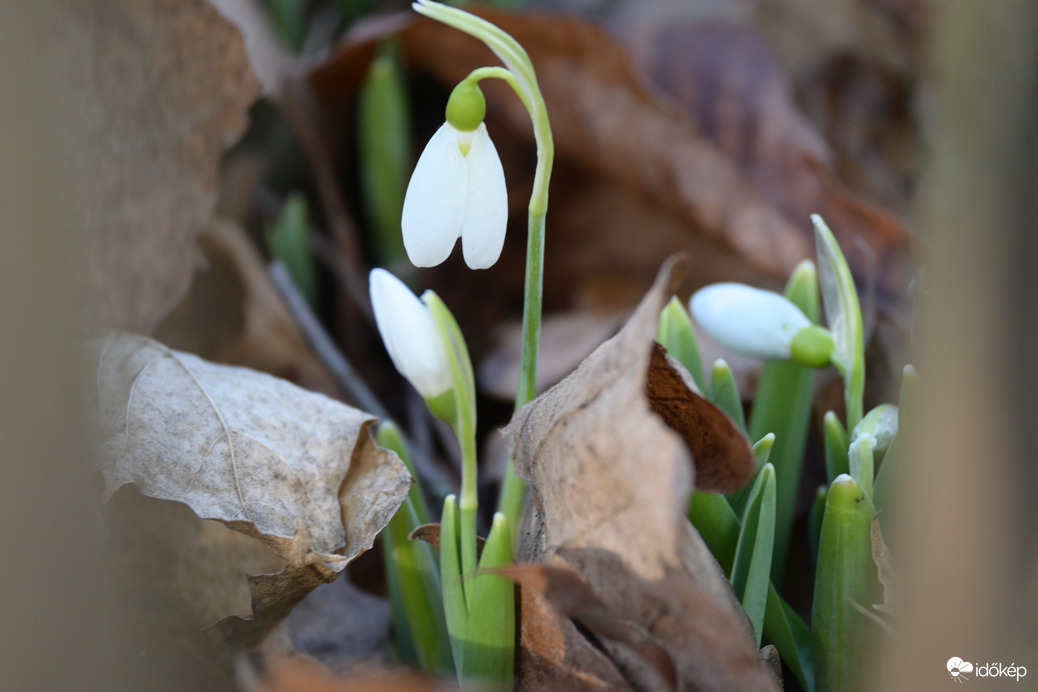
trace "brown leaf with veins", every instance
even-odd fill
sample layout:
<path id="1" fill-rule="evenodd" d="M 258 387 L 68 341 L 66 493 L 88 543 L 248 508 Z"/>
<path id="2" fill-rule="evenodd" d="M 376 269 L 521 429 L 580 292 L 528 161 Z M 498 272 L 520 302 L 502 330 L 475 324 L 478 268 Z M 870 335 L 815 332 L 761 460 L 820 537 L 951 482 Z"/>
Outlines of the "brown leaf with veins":
<path id="1" fill-rule="evenodd" d="M 411 479 L 401 461 L 393 453 L 377 448 L 368 431 L 372 416 L 265 374 L 246 369 L 213 364 L 142 337 L 115 334 L 103 344 L 98 365 L 99 410 L 106 454 L 102 461 L 106 501 L 122 486 L 131 482 L 143 496 L 184 503 L 201 519 L 213 519 L 257 540 L 289 564 L 278 574 L 250 577 L 254 618 L 225 620 L 215 626 L 234 644 L 254 645 L 311 589 L 335 578 L 350 561 L 369 548 L 409 491 Z"/>
<path id="2" fill-rule="evenodd" d="M 205 0 L 89 0 L 64 4 L 55 14 L 62 36 L 63 73 L 73 128 L 67 133 L 78 182 L 76 206 L 83 233 L 88 285 L 104 327 L 149 332 L 185 293 L 200 255 L 194 240 L 216 205 L 217 171 L 224 150 L 245 130 L 247 109 L 259 95 L 259 85 L 249 67 L 240 34 Z"/>
<path id="3" fill-rule="evenodd" d="M 747 619 L 716 562 L 686 519 L 687 504 L 693 485 L 692 459 L 686 442 L 653 411 L 647 393 L 651 360 L 659 313 L 675 289 L 682 260 L 674 257 L 664 264 L 654 285 L 620 333 L 600 347 L 568 378 L 516 413 L 507 431 L 513 435 L 516 470 L 533 484 L 520 542 L 519 561 L 571 567 L 580 573 L 597 596 L 616 610 L 617 615 L 660 643 L 675 664 L 682 682 L 697 690 L 773 690 L 775 682 L 759 662 Z M 546 688 L 572 681 L 571 656 L 576 632 L 564 617 L 545 633 L 534 635 L 524 593 L 522 662 L 537 671 L 537 681 Z M 696 464 L 737 463 L 746 453 L 704 445 Z M 624 674 L 631 662 L 613 654 L 610 668 L 589 671 L 599 680 L 618 672 L 636 689 L 645 683 Z M 728 445 L 749 448 L 744 436 L 720 437 Z M 706 460 L 709 453 L 720 454 L 720 459 Z"/>

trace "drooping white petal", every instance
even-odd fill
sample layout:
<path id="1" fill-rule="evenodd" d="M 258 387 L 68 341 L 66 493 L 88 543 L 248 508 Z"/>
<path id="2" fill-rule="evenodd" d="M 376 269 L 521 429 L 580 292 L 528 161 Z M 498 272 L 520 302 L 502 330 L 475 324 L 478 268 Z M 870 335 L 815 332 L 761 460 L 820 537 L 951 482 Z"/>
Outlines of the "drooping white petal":
<path id="1" fill-rule="evenodd" d="M 410 180 L 405 196 L 401 222 L 405 249 L 412 264 L 419 267 L 435 266 L 446 260 L 460 235 L 467 202 L 467 163 L 458 146 L 458 131 L 448 123 L 444 123 L 430 140 L 419 159 Z"/>
<path id="2" fill-rule="evenodd" d="M 721 283 L 708 286 L 696 292 L 690 302 L 691 311 L 697 323 L 718 342 L 739 353 L 761 359 L 789 359 L 792 339 L 799 330 L 812 324 L 809 319 L 791 302 L 779 294 L 736 283 Z"/>
<path id="3" fill-rule="evenodd" d="M 398 371 L 406 377 L 424 398 L 434 397 L 448 390 L 452 385 L 449 362 L 443 343 L 431 313 L 422 301 L 399 279 L 385 269 L 375 268 L 369 274 L 369 291 L 377 326 L 386 348 Z"/>
<path id="4" fill-rule="evenodd" d="M 473 269 L 485 269 L 493 265 L 500 256 L 505 238 L 508 213 L 507 191 L 502 165 L 495 147 L 488 134 L 484 122 L 472 133 L 471 145 L 466 158 L 468 169 L 468 192 L 467 205 L 461 228 L 463 254 L 467 265 Z"/>

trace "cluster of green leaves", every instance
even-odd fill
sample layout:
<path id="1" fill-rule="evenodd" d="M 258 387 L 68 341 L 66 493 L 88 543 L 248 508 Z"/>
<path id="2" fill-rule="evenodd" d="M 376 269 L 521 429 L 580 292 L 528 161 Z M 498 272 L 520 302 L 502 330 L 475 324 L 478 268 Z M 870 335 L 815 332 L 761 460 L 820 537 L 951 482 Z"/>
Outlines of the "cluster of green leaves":
<path id="1" fill-rule="evenodd" d="M 847 262 L 827 225 L 816 215 L 814 219 L 818 266 L 806 261 L 796 268 L 784 293 L 815 325 L 820 321 L 820 297 L 834 345 L 831 361 L 844 380 L 846 424 L 831 410 L 824 418 L 823 427 L 828 483 L 819 488 L 809 518 L 811 554 L 815 564 L 815 581 L 810 628 L 780 595 L 800 487 L 814 390 L 815 369 L 790 360 L 769 362 L 764 367 L 748 423 L 744 422 L 742 403 L 731 370 L 723 360 L 714 364 L 710 382 L 706 383 L 692 322 L 681 303 L 674 299 L 661 316 L 659 340 L 687 368 L 700 388 L 757 442 L 757 473 L 747 488 L 726 497 L 711 493 L 693 492 L 689 516 L 729 578 L 748 615 L 757 637 L 775 645 L 788 668 L 805 690 L 823 692 L 856 689 L 869 662 L 875 626 L 867 611 L 879 595 L 871 528 L 877 509 L 889 505 L 896 457 L 899 408 L 885 403 L 863 416 L 864 340 L 859 299 Z M 914 371 L 907 367 L 901 399 L 914 381 Z"/>

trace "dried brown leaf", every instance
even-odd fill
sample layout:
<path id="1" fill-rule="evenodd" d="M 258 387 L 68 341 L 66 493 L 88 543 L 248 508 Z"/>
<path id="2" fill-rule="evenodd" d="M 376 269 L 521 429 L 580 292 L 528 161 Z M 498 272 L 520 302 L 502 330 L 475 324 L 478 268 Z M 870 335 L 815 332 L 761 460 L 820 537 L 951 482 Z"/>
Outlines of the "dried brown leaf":
<path id="1" fill-rule="evenodd" d="M 99 408 L 106 454 L 102 464 L 106 500 L 122 486 L 132 482 L 143 496 L 185 503 L 199 518 L 216 520 L 260 542 L 289 563 L 280 574 L 250 577 L 255 619 L 223 623 L 217 627 L 235 643 L 254 644 L 313 587 L 336 578 L 348 562 L 372 546 L 375 535 L 388 522 L 410 488 L 411 479 L 399 458 L 375 445 L 367 429 L 373 420 L 369 415 L 276 378 L 246 369 L 212 364 L 140 336 L 116 335 L 104 342 L 98 365 Z"/>
<path id="2" fill-rule="evenodd" d="M 68 133 L 78 180 L 77 215 L 84 233 L 88 284 L 105 326 L 146 332 L 155 326 L 186 292 L 199 255 L 194 239 L 216 205 L 217 171 L 223 151 L 244 131 L 247 109 L 259 95 L 259 85 L 249 67 L 239 33 L 205 0 L 92 0 L 67 4 L 55 13 L 62 33 L 63 72 L 73 127 Z"/>
<path id="3" fill-rule="evenodd" d="M 815 127 L 797 109 L 791 84 L 763 40 L 752 28 L 731 24 L 670 24 L 645 28 L 627 38 L 641 69 L 696 123 L 698 131 L 726 155 L 753 189 L 792 224 L 806 232 L 803 220 L 815 213 L 821 214 L 835 231 L 857 275 L 875 277 L 882 291 L 896 298 L 907 282 L 906 254 L 908 241 L 902 222 L 875 204 L 846 190 L 833 171 L 829 146 Z"/>
<path id="4" fill-rule="evenodd" d="M 601 641 L 627 648 L 635 655 L 636 661 L 618 651 L 609 652 L 627 678 L 636 688 L 678 690 L 677 671 L 668 653 L 651 637 L 642 630 L 623 621 L 591 588 L 578 572 L 567 567 L 521 564 L 490 570 L 511 579 L 522 587 L 539 593 L 562 615 L 580 623 Z"/>
<path id="5" fill-rule="evenodd" d="M 667 355 L 664 347 L 654 343 L 648 372 L 646 393 L 652 410 L 672 429 L 680 434 L 691 451 L 696 466 L 695 487 L 700 490 L 714 492 L 734 492 L 747 484 L 755 472 L 755 459 L 750 442 L 735 422 L 717 406 L 699 393 L 692 377 L 678 361 Z"/>
<path id="6" fill-rule="evenodd" d="M 510 425 L 517 471 L 533 481 L 529 512 L 520 541 L 520 561 L 572 567 L 582 574 L 598 597 L 613 606 L 619 616 L 659 640 L 677 667 L 682 682 L 696 689 L 774 689 L 774 683 L 759 663 L 746 620 L 720 569 L 684 516 L 694 477 L 686 443 L 652 411 L 645 392 L 659 312 L 673 291 L 679 259 L 665 263 L 653 287 L 620 333 L 595 351 L 572 375 L 516 414 Z M 573 673 L 565 668 L 568 653 L 545 645 L 567 642 L 561 635 L 541 641 L 523 638 L 523 659 L 537 661 L 549 682 L 552 662 L 562 681 Z"/>

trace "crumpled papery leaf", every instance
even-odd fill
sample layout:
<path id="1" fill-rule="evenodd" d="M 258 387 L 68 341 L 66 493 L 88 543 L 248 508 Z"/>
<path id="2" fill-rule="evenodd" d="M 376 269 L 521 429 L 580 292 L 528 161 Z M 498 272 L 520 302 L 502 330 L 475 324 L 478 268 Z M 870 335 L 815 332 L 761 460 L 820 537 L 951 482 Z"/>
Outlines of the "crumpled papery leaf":
<path id="1" fill-rule="evenodd" d="M 367 429 L 374 419 L 367 414 L 263 373 L 211 363 L 136 335 L 114 335 L 103 342 L 98 365 L 99 412 L 104 436 L 105 502 L 122 486 L 131 482 L 143 496 L 184 503 L 201 519 L 214 519 L 260 542 L 289 563 L 280 574 L 249 576 L 254 619 L 228 618 L 214 626 L 230 643 L 254 646 L 311 588 L 335 578 L 353 558 L 370 548 L 377 533 L 386 525 L 408 492 L 412 481 L 402 462 L 393 453 L 377 448 Z"/>
<path id="2" fill-rule="evenodd" d="M 245 130 L 248 109 L 259 95 L 260 87 L 248 64 L 240 34 L 207 0 L 91 0 L 63 4 L 53 15 L 61 30 L 61 55 L 69 110 L 74 114 L 67 134 L 79 186 L 73 190 L 85 240 L 87 280 L 104 327 L 149 332 L 186 292 L 200 255 L 194 239 L 216 205 L 218 168 L 224 150 Z"/>
<path id="3" fill-rule="evenodd" d="M 520 540 L 519 561 L 571 567 L 581 574 L 596 594 L 622 617 L 659 642 L 674 663 L 681 680 L 693 690 L 772 690 L 776 682 L 760 664 L 749 624 L 720 569 L 685 517 L 694 471 L 688 446 L 652 409 L 647 393 L 652 349 L 660 311 L 672 294 L 680 260 L 672 258 L 663 266 L 655 284 L 621 332 L 596 350 L 571 376 L 515 414 L 507 432 L 512 433 L 517 472 L 532 481 L 530 501 Z M 582 637 L 568 619 L 559 616 L 552 627 L 527 610 L 527 596 L 524 591 L 522 677 L 534 681 L 528 689 L 604 689 L 618 675 L 631 686 L 639 683 L 621 672 L 628 664 L 597 659 L 598 670 L 572 670 Z M 737 444 L 748 447 L 747 440 L 736 438 Z"/>

